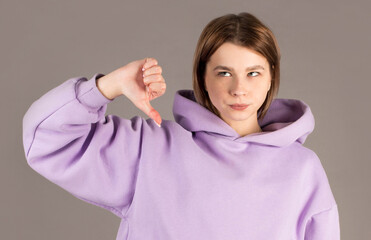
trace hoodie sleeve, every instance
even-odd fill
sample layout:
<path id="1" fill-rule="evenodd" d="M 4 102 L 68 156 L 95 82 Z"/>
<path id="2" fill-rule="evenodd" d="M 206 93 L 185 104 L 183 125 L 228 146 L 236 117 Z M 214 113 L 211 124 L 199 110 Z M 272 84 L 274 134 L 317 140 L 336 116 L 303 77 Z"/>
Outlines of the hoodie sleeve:
<path id="1" fill-rule="evenodd" d="M 333 207 L 327 210 L 321 212 L 312 216 L 308 221 L 306 225 L 305 240 L 340 240 L 340 234 L 339 217 L 337 205 L 334 205 Z"/>
<path id="2" fill-rule="evenodd" d="M 70 78 L 62 84 L 46 93 L 32 104 L 23 118 L 23 144 L 27 161 L 31 168 L 52 182 L 58 185 L 76 197 L 82 200 L 109 210 L 120 217 L 124 216 L 132 201 L 135 188 L 137 171 L 140 157 L 141 143 L 141 135 L 143 119 L 137 116 L 129 120 L 112 115 L 105 116 L 107 104 L 113 101 L 104 97 L 97 87 L 96 80 L 105 75 L 97 73 L 89 80 L 83 77 Z"/>

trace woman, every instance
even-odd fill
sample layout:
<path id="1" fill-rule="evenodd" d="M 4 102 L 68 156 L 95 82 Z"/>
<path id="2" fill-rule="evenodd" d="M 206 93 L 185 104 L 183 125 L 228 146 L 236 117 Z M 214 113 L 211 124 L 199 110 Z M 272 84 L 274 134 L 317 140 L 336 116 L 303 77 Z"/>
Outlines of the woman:
<path id="1" fill-rule="evenodd" d="M 211 21 L 202 32 L 195 53 L 193 79 L 193 90 L 176 91 L 173 110 L 175 121 L 162 120 L 158 112 L 150 105 L 150 101 L 164 94 L 166 86 L 162 73 L 162 69 L 155 58 L 146 58 L 132 62 L 106 75 L 98 73 L 89 79 L 82 77 L 72 78 L 45 94 L 31 105 L 23 119 L 24 147 L 28 163 L 36 171 L 80 199 L 107 209 L 122 219 L 116 239 L 160 239 L 164 240 L 199 239 L 241 240 L 250 239 L 340 239 L 338 211 L 326 174 L 317 155 L 311 150 L 302 145 L 314 127 L 314 119 L 309 107 L 303 101 L 291 99 L 273 99 L 277 93 L 279 84 L 280 56 L 278 45 L 273 33 L 260 21 L 249 13 L 224 15 Z M 125 119 L 112 115 L 105 116 L 107 105 L 122 94 L 153 120 L 136 116 L 130 119 Z"/>

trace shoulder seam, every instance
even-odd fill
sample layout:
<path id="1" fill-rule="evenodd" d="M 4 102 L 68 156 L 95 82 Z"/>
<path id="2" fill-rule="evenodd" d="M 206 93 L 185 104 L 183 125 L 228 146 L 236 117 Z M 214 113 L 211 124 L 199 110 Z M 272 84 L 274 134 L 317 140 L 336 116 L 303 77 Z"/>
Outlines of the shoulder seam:
<path id="1" fill-rule="evenodd" d="M 122 209 L 120 213 L 123 217 L 123 218 L 127 219 L 130 211 L 133 206 L 133 204 L 135 200 L 137 188 L 138 177 L 142 162 L 143 141 L 144 129 L 145 128 L 144 125 L 146 122 L 146 121 L 143 117 L 139 116 L 135 116 L 134 118 L 138 117 L 141 121 L 141 127 L 140 148 L 140 152 L 139 154 L 137 167 L 135 173 L 135 178 L 134 191 L 133 191 L 131 203 L 130 203 L 128 208 L 126 210 L 124 214 L 122 211 Z"/>
<path id="2" fill-rule="evenodd" d="M 337 207 L 337 204 L 332 205 L 331 207 L 321 211 L 312 215 L 310 218 L 312 218 L 317 215 L 330 211 L 334 208 Z"/>

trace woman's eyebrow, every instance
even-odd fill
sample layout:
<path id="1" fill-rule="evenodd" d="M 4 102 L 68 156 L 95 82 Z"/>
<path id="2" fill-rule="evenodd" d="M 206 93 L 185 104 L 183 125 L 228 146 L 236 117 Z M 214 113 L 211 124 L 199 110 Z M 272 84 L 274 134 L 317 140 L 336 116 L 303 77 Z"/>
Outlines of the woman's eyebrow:
<path id="1" fill-rule="evenodd" d="M 224 70 L 233 71 L 233 68 L 232 67 L 222 66 L 224 65 L 220 65 L 216 66 L 213 70 L 214 71 L 218 69 Z M 264 70 L 264 67 L 260 65 L 252 65 L 254 66 L 250 66 L 246 68 L 246 71 L 261 69 Z"/>

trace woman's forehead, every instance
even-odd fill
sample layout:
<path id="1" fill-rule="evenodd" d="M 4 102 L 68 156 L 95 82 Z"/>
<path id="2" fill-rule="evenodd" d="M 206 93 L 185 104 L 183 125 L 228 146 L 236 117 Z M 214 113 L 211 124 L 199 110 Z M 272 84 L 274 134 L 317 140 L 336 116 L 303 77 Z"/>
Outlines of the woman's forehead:
<path id="1" fill-rule="evenodd" d="M 242 46 L 231 43 L 223 43 L 213 54 L 210 58 L 208 62 L 215 65 L 222 65 L 227 66 L 232 65 L 237 66 L 241 64 L 250 66 L 255 65 L 267 65 L 268 63 L 267 59 L 264 56 L 252 49 Z"/>

